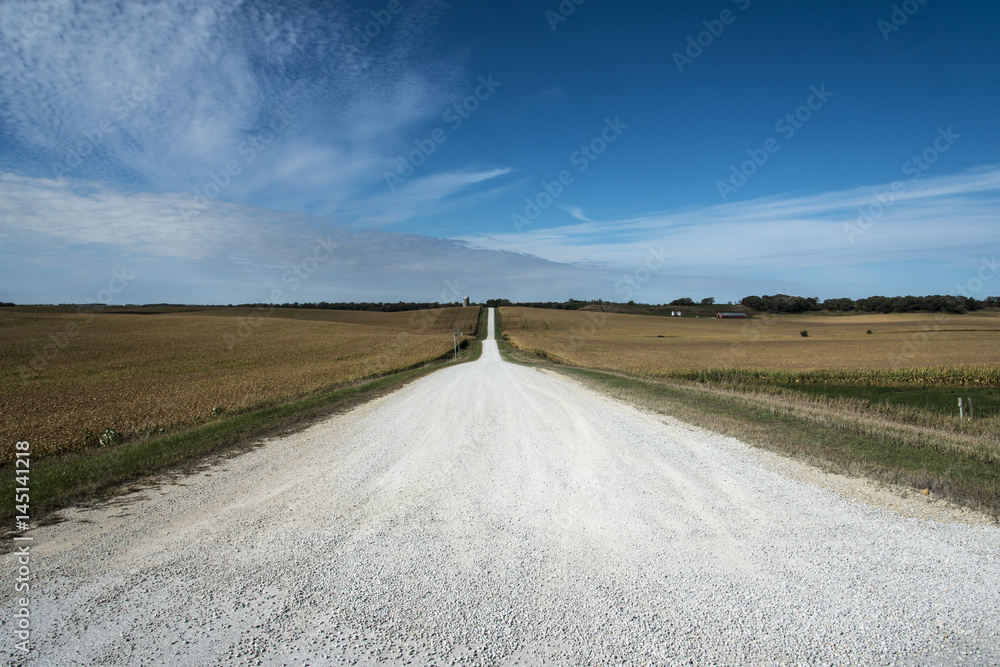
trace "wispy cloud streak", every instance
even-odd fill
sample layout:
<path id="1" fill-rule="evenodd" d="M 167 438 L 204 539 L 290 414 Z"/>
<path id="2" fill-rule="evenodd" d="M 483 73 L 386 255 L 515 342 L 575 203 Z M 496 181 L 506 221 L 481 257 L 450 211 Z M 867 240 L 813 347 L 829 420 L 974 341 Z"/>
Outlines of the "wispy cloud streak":
<path id="1" fill-rule="evenodd" d="M 333 2 L 314 7 L 261 2 L 175 0 L 158 3 L 81 3 L 67 2 L 24 2 L 0 4 L 0 128 L 7 144 L 0 153 L 0 168 L 36 176 L 108 180 L 158 192 L 190 191 L 236 156 L 241 143 L 261 132 L 278 111 L 295 118 L 281 144 L 275 143 L 221 198 L 250 201 L 260 191 L 263 205 L 269 197 L 282 208 L 329 213 L 367 182 L 377 183 L 393 144 L 403 141 L 410 127 L 439 113 L 440 99 L 448 97 L 464 73 L 459 59 L 427 55 L 426 43 L 441 19 L 441 2 L 412 0 L 379 37 L 358 49 L 356 31 L 373 17 L 348 2 Z M 328 184 L 329 198 L 317 202 L 316 182 Z M 43 27 L 24 32 L 39 13 L 47 17 Z"/>
<path id="2" fill-rule="evenodd" d="M 664 244 L 673 254 L 672 266 L 679 271 L 693 271 L 708 275 L 721 270 L 728 274 L 765 269 L 786 271 L 849 266 L 875 262 L 929 259 L 962 261 L 973 247 L 1000 244 L 1000 167 L 992 166 L 960 174 L 928 178 L 908 184 L 908 188 L 870 224 L 864 236 L 853 241 L 844 229 L 877 202 L 876 195 L 889 189 L 888 185 L 805 195 L 774 196 L 751 201 L 600 221 L 592 221 L 515 233 L 461 237 L 477 247 L 498 248 L 528 253 L 558 262 L 613 266 L 625 264 L 653 242 Z M 573 216 L 583 219 L 577 210 Z"/>

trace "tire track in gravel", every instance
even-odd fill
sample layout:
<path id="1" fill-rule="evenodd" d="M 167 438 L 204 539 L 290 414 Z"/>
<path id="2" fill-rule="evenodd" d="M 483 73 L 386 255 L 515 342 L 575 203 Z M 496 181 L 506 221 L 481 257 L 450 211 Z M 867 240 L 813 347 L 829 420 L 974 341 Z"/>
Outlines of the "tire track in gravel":
<path id="1" fill-rule="evenodd" d="M 3 617 L 4 654 L 12 664 L 50 665 L 355 664 L 913 664 L 1000 664 L 1000 529 L 905 518 L 786 475 L 740 442 L 629 407 L 555 375 L 502 362 L 491 335 L 476 363 L 449 367 L 349 412 L 199 473 L 93 509 L 69 510 L 66 522 L 33 530 L 32 653 L 25 659 L 13 649 L 11 612 Z M 0 592 L 5 610 L 14 610 L 13 583 Z M 6 572 L 14 569 L 13 556 L 4 555 Z"/>

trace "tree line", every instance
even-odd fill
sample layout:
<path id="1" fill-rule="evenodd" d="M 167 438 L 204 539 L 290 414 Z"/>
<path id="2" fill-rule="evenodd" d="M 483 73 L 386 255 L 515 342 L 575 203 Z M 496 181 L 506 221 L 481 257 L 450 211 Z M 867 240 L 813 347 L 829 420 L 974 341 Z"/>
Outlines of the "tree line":
<path id="1" fill-rule="evenodd" d="M 759 296 L 748 296 L 741 299 L 739 305 L 756 312 L 769 313 L 801 313 L 817 311 L 877 313 L 939 312 L 958 314 L 1000 307 L 1000 296 L 989 296 L 980 300 L 972 297 L 949 295 L 905 296 L 873 296 L 860 299 L 836 298 L 821 300 L 817 298 L 776 294 Z M 238 304 L 239 307 L 322 309 L 392 312 L 422 310 L 461 306 L 461 302 L 324 302 L 298 302 L 277 304 L 259 303 Z M 630 301 L 625 304 L 598 299 L 582 300 L 517 302 L 502 298 L 486 300 L 485 305 L 489 307 L 515 306 L 553 309 L 576 310 L 588 306 L 628 306 L 652 308 L 670 306 L 715 305 L 715 299 L 710 297 L 697 300 L 685 297 L 661 304 L 647 304 Z M 135 307 L 183 306 L 186 304 L 171 304 L 163 303 Z M 16 307 L 14 303 L 0 302 L 0 307 Z"/>
<path id="2" fill-rule="evenodd" d="M 264 307 L 308 309 L 326 309 L 383 312 L 396 312 L 433 309 L 463 306 L 460 302 L 443 303 L 435 302 L 396 302 L 392 303 L 386 302 L 324 302 L 300 303 L 299 302 L 278 304 L 239 304 L 240 307 Z"/>
<path id="3" fill-rule="evenodd" d="M 506 307 L 511 306 L 556 309 L 574 310 L 582 308 L 588 305 L 602 305 L 610 302 L 599 300 L 580 301 L 572 298 L 562 302 L 551 301 L 541 302 L 513 302 L 507 299 L 488 299 L 485 304 L 488 307 Z"/>
<path id="4" fill-rule="evenodd" d="M 747 296 L 740 300 L 739 305 L 756 312 L 767 313 L 800 313 L 818 311 L 876 313 L 940 312 L 951 313 L 965 313 L 991 308 L 1000 308 L 1000 297 L 992 296 L 979 300 L 971 297 L 947 295 L 909 296 L 873 296 L 860 299 L 836 298 L 821 300 L 815 297 L 805 297 L 780 294 L 757 296 Z M 710 297 L 699 300 L 685 297 L 661 304 L 647 304 L 630 301 L 624 304 L 601 300 L 584 300 L 569 299 L 563 302 L 513 302 L 507 299 L 490 299 L 486 301 L 487 307 L 514 306 L 574 310 L 593 305 L 624 305 L 648 308 L 661 308 L 665 306 L 715 305 L 715 299 Z"/>
<path id="5" fill-rule="evenodd" d="M 990 296 L 980 300 L 971 297 L 951 295 L 905 296 L 873 296 L 861 299 L 839 298 L 820 300 L 815 297 L 804 297 L 776 294 L 777 295 L 748 296 L 741 299 L 740 304 L 756 312 L 779 313 L 800 313 L 825 310 L 835 312 L 891 313 L 926 312 L 964 313 L 990 308 L 1000 307 L 1000 297 Z"/>

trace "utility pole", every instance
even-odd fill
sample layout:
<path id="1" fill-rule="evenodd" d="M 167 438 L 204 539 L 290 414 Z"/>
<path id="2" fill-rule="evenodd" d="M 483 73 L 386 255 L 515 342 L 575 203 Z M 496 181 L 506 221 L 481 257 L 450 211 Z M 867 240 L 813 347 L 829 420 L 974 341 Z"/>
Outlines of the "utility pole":
<path id="1" fill-rule="evenodd" d="M 458 345 L 459 338 L 462 333 L 462 328 L 458 326 L 453 326 L 450 331 L 453 333 L 454 353 L 454 359 L 457 361 L 458 357 L 459 343 Z"/>

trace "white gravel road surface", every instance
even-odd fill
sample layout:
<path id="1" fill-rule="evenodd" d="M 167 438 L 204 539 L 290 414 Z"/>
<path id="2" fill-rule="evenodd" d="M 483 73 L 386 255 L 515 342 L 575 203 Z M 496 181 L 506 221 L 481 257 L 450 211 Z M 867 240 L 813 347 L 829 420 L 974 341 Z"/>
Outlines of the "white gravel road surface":
<path id="1" fill-rule="evenodd" d="M 14 555 L 4 555 L 7 584 L 0 593 L 4 663 L 38 665 L 289 665 L 918 664 L 1000 664 L 1000 529 L 908 518 L 790 477 L 742 443 L 626 406 L 566 379 L 501 361 L 492 339 L 478 362 L 445 368 L 376 401 L 213 467 L 92 509 L 66 511 L 67 522 L 32 530 L 31 651 L 25 659 L 14 646 Z"/>

